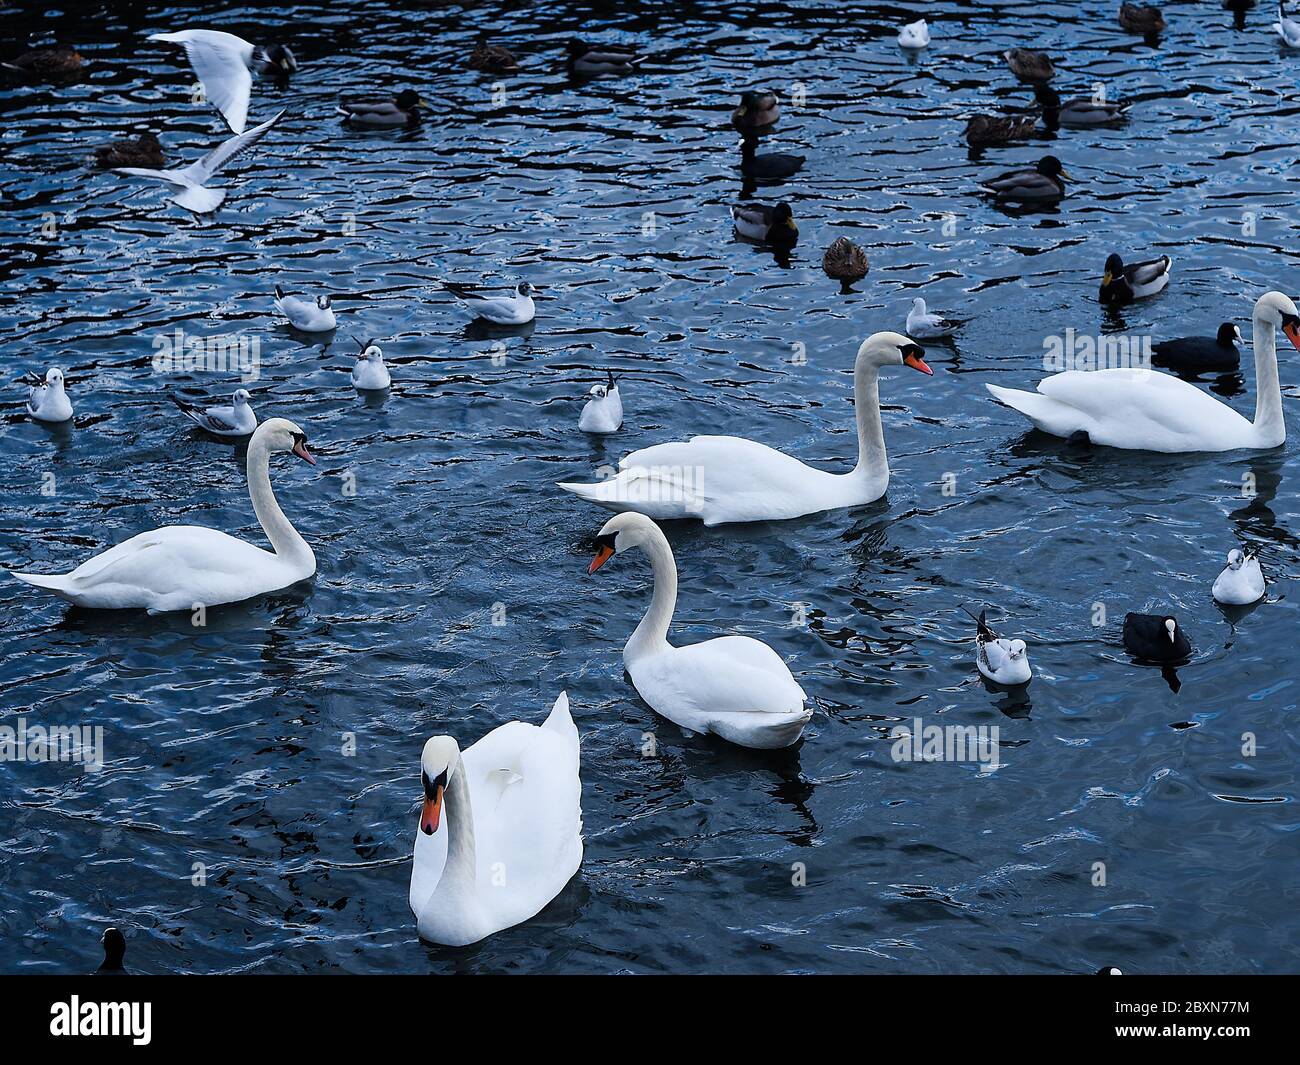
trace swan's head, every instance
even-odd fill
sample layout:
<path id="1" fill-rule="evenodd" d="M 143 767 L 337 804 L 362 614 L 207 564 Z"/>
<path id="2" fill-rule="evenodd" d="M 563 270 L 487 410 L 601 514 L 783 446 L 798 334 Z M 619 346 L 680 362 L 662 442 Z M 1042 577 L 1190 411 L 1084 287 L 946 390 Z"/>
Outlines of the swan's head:
<path id="1" fill-rule="evenodd" d="M 1163 625 L 1171 644 L 1176 642 L 1176 638 L 1177 626 L 1175 618 L 1168 616 L 1163 619 Z"/>
<path id="2" fill-rule="evenodd" d="M 317 297 L 316 302 L 319 309 L 326 310 L 330 309 L 332 304 L 331 297 L 327 295 L 322 295 Z"/>
<path id="3" fill-rule="evenodd" d="M 1254 319 L 1281 329 L 1295 347 L 1300 351 L 1300 316 L 1293 301 L 1283 293 L 1276 291 L 1270 291 L 1259 298 L 1254 309 Z"/>
<path id="4" fill-rule="evenodd" d="M 1225 322 L 1220 325 L 1215 339 L 1220 346 L 1229 347 L 1234 347 L 1236 342 L 1242 339 L 1240 329 L 1233 323 Z"/>
<path id="5" fill-rule="evenodd" d="M 273 418 L 261 424 L 254 433 L 250 447 L 261 439 L 270 452 L 290 452 L 313 466 L 317 462 L 307 449 L 307 436 L 294 422 L 281 418 Z"/>
<path id="6" fill-rule="evenodd" d="M 1025 655 L 1027 648 L 1025 641 L 1018 639 L 1014 639 L 1009 642 L 1008 649 L 1009 657 L 1013 660 L 1018 660 Z"/>
<path id="7" fill-rule="evenodd" d="M 243 405 L 249 403 L 251 396 L 248 390 L 241 388 L 233 392 L 233 401 L 235 405 Z"/>
<path id="8" fill-rule="evenodd" d="M 614 555 L 635 547 L 642 546 L 654 539 L 664 540 L 663 534 L 650 518 L 635 512 L 624 512 L 612 518 L 604 525 L 595 539 L 596 553 L 589 567 L 589 574 L 593 573 Z"/>
<path id="9" fill-rule="evenodd" d="M 62 370 L 56 367 L 48 368 L 44 381 L 46 385 L 51 387 L 62 386 L 64 381 L 64 375 Z"/>
<path id="10" fill-rule="evenodd" d="M 444 794 L 452 777 L 460 769 L 460 750 L 455 740 L 445 736 L 435 736 L 426 741 L 421 757 L 421 781 L 423 792 L 423 803 L 419 826 L 424 835 L 434 835 L 440 824 Z"/>
<path id="11" fill-rule="evenodd" d="M 885 331 L 874 334 L 866 339 L 860 347 L 857 356 L 857 363 L 878 366 L 903 364 L 931 376 L 933 372 L 923 360 L 924 350 L 907 336 L 895 332 Z"/>

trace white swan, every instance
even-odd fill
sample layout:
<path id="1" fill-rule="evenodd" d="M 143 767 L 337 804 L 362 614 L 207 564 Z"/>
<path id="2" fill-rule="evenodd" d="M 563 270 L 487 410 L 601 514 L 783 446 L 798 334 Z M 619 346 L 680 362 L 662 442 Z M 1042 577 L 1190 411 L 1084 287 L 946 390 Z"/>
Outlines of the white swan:
<path id="1" fill-rule="evenodd" d="M 570 715 L 567 694 L 561 693 L 541 727 L 514 720 L 501 725 L 462 752 L 453 738 L 439 735 L 427 740 L 420 760 L 424 802 L 415 840 L 409 899 L 422 940 L 453 946 L 467 945 L 533 917 L 555 898 L 579 869 L 583 854 L 578 733 Z"/>
<path id="2" fill-rule="evenodd" d="M 889 472 L 879 406 L 878 371 L 881 366 L 905 364 L 926 374 L 933 373 L 922 358 L 924 350 L 907 337 L 893 332 L 879 332 L 866 339 L 858 350 L 853 374 L 859 457 L 853 471 L 838 475 L 815 469 L 777 450 L 745 438 L 701 435 L 688 441 L 662 444 L 636 451 L 621 460 L 618 475 L 598 484 L 560 483 L 559 487 L 609 509 L 635 511 L 656 519 L 700 518 L 707 527 L 724 523 L 790 519 L 825 510 L 862 505 L 880 498 L 888 488 Z"/>
<path id="3" fill-rule="evenodd" d="M 254 511 L 274 550 L 269 552 L 216 530 L 195 526 L 170 526 L 138 534 L 84 562 L 70 573 L 49 575 L 9 571 L 15 577 L 35 587 L 45 589 L 78 606 L 101 609 L 145 609 L 151 614 L 236 602 L 286 587 L 315 574 L 316 560 L 311 548 L 296 531 L 275 500 L 269 480 L 269 455 L 274 452 L 291 452 L 314 466 L 303 431 L 291 421 L 277 417 L 264 422 L 253 435 L 247 448 L 247 474 Z"/>
<path id="4" fill-rule="evenodd" d="M 1279 326 L 1300 351 L 1300 317 L 1292 300 L 1276 290 L 1262 296 L 1255 305 L 1253 316 L 1257 402 L 1252 423 L 1225 404 L 1176 377 L 1153 370 L 1122 368 L 1062 372 L 1040 381 L 1037 394 L 986 384 L 994 398 L 1023 414 L 1039 429 L 1062 438 L 1084 431 L 1093 443 L 1112 447 L 1171 453 L 1224 451 L 1242 448 L 1264 449 L 1281 445 L 1286 439 L 1276 353 L 1276 331 Z"/>
<path id="5" fill-rule="evenodd" d="M 813 712 L 805 706 L 807 697 L 778 653 L 762 642 L 747 636 L 726 636 L 680 647 L 671 645 L 667 638 L 676 603 L 677 571 L 669 542 L 655 523 L 639 513 L 626 512 L 608 520 L 595 540 L 599 548 L 588 570 L 593 574 L 613 555 L 638 546 L 650 557 L 655 585 L 650 607 L 624 647 L 624 664 L 639 695 L 660 715 L 693 732 L 710 733 L 745 747 L 767 749 L 787 747 L 798 741 Z"/>

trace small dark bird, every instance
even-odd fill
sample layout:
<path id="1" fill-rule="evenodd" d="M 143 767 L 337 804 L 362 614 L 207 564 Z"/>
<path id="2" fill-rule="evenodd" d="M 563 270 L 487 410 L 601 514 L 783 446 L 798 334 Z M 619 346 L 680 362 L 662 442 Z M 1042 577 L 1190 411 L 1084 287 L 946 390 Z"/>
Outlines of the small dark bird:
<path id="1" fill-rule="evenodd" d="M 1043 53 L 1027 49 L 1015 48 L 1004 53 L 1004 57 L 1012 73 L 1022 82 L 1037 83 L 1050 81 L 1055 75 L 1055 69 L 1050 59 Z"/>
<path id="2" fill-rule="evenodd" d="M 32 80 L 55 79 L 73 74 L 81 70 L 84 60 L 71 46 L 61 45 L 50 48 L 39 48 L 28 51 L 11 62 L 5 62 L 3 66 Z"/>
<path id="3" fill-rule="evenodd" d="M 1135 300 L 1155 295 L 1168 285 L 1172 260 L 1167 256 L 1126 266 L 1119 255 L 1112 253 L 1105 262 L 1103 275 L 1099 290 L 1099 299 L 1102 304 L 1112 307 L 1125 306 Z"/>
<path id="4" fill-rule="evenodd" d="M 776 122 L 780 116 L 779 100 L 773 92 L 748 91 L 741 94 L 739 106 L 732 113 L 732 125 L 740 131 L 761 129 L 770 126 Z"/>
<path id="5" fill-rule="evenodd" d="M 1224 322 L 1220 326 L 1215 337 L 1182 337 L 1152 344 L 1153 364 L 1188 373 L 1228 373 L 1238 370 L 1240 363 L 1240 354 L 1236 341 L 1241 339 L 1240 330 L 1234 323 Z"/>
<path id="6" fill-rule="evenodd" d="M 504 46 L 491 44 L 485 40 L 480 40 L 469 56 L 468 65 L 472 69 L 484 72 L 498 74 L 513 73 L 519 69 L 517 61 L 513 54 Z"/>
<path id="7" fill-rule="evenodd" d="M 732 207 L 733 222 L 738 233 L 747 238 L 776 246 L 793 246 L 798 240 L 798 231 L 790 205 L 784 201 L 773 206 L 756 203 L 739 204 Z"/>
<path id="8" fill-rule="evenodd" d="M 157 137 L 149 132 L 144 132 L 135 138 L 126 137 L 118 139 L 105 146 L 101 146 L 95 149 L 96 164 L 101 168 L 132 167 L 144 167 L 154 169 L 162 169 L 165 165 L 165 157 Z"/>
<path id="9" fill-rule="evenodd" d="M 806 156 L 783 153 L 772 153 L 756 154 L 756 139 L 748 136 L 743 138 L 741 146 L 742 155 L 741 170 L 747 176 L 762 180 L 780 180 L 790 177 L 801 169 L 805 161 Z"/>
<path id="10" fill-rule="evenodd" d="M 1065 195 L 1064 179 L 1070 176 L 1063 171 L 1061 162 L 1056 156 L 1044 156 L 1033 168 L 1022 168 L 1004 173 L 982 183 L 980 188 L 996 197 L 999 202 L 1020 203 L 1029 203 L 1058 200 Z"/>
<path id="11" fill-rule="evenodd" d="M 298 65 L 293 52 L 287 45 L 277 43 L 265 48 L 257 49 L 254 54 L 252 69 L 264 76 L 286 79 L 298 70 Z"/>
<path id="12" fill-rule="evenodd" d="M 618 74 L 632 73 L 645 58 L 631 49 L 618 45 L 595 46 L 578 39 L 572 39 L 566 45 L 567 65 L 571 73 L 587 75 Z"/>
<path id="13" fill-rule="evenodd" d="M 969 117 L 964 133 L 966 141 L 971 147 L 999 145 L 1026 139 L 1033 134 L 1037 120 L 1032 116 L 1008 116 L 1002 117 L 977 114 Z"/>
<path id="14" fill-rule="evenodd" d="M 1166 28 L 1166 23 L 1159 8 L 1152 5 L 1145 5 L 1123 2 L 1119 10 L 1119 25 L 1131 33 L 1146 35 L 1157 34 Z"/>
<path id="15" fill-rule="evenodd" d="M 1125 618 L 1123 633 L 1124 647 L 1135 657 L 1145 661 L 1164 664 L 1174 664 L 1183 662 L 1191 656 L 1192 646 L 1173 616 L 1164 616 L 1130 613 Z"/>
<path id="16" fill-rule="evenodd" d="M 863 249 L 844 236 L 835 239 L 825 251 L 822 263 L 823 269 L 828 277 L 841 281 L 843 289 L 847 290 L 848 286 L 866 276 L 869 269 L 868 257 Z"/>
<path id="17" fill-rule="evenodd" d="M 97 970 L 97 974 L 127 974 L 123 962 L 126 944 L 123 934 L 115 927 L 108 927 L 100 938 L 104 949 L 104 960 Z"/>
<path id="18" fill-rule="evenodd" d="M 431 107 L 414 90 L 406 89 L 391 97 L 363 97 L 343 98 L 337 110 L 346 116 L 346 120 L 356 126 L 380 129 L 417 125 L 421 121 L 420 109 Z"/>

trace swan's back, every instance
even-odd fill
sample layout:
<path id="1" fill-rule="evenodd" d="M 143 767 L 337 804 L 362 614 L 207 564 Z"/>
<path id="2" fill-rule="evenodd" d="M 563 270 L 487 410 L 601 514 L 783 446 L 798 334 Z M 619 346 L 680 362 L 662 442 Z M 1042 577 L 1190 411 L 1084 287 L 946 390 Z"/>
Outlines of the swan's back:
<path id="1" fill-rule="evenodd" d="M 529 918 L 545 906 L 575 874 L 582 860 L 580 755 L 578 734 L 569 712 L 567 696 L 562 694 L 542 727 L 514 720 L 498 727 L 463 752 L 462 760 L 473 809 L 478 897 L 501 928 Z"/>

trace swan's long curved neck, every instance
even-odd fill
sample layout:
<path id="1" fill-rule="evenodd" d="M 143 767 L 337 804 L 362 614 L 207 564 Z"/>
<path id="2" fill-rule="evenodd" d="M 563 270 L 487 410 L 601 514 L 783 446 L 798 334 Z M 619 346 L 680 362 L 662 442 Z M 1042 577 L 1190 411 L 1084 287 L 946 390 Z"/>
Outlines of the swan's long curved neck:
<path id="1" fill-rule="evenodd" d="M 1254 427 L 1265 446 L 1275 446 L 1285 440 L 1285 430 L 1276 351 L 1276 327 L 1255 315 L 1253 319 L 1253 340 L 1257 397 Z"/>
<path id="2" fill-rule="evenodd" d="M 859 454 L 857 464 L 853 471 L 853 476 L 888 477 L 889 470 L 880 410 L 878 383 L 878 367 L 860 358 L 855 365 L 854 394 Z"/>
<path id="3" fill-rule="evenodd" d="M 642 653 L 660 651 L 668 646 L 667 633 L 674 613 L 677 593 L 677 572 L 671 548 L 663 534 L 656 529 L 652 537 L 640 546 L 651 560 L 654 586 L 650 607 L 625 646 L 625 656 L 635 656 Z"/>
<path id="4" fill-rule="evenodd" d="M 310 564 L 314 569 L 315 557 L 310 547 L 289 521 L 277 502 L 271 487 L 269 475 L 269 450 L 264 440 L 255 437 L 249 444 L 247 456 L 247 473 L 250 496 L 255 513 L 277 556 L 288 562 Z"/>
<path id="5" fill-rule="evenodd" d="M 443 877 L 449 888 L 472 894 L 477 875 L 474 821 L 469 789 L 465 777 L 465 767 L 462 760 L 450 776 L 444 799 L 444 806 L 447 818 L 448 848 Z"/>

